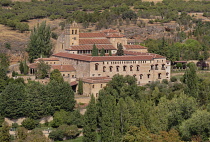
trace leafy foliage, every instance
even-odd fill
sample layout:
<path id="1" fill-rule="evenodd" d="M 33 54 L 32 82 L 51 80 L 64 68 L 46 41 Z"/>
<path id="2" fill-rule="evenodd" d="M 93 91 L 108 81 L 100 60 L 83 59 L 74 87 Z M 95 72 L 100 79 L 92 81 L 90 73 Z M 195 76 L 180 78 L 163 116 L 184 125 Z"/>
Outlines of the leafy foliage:
<path id="1" fill-rule="evenodd" d="M 32 62 L 33 62 L 33 60 L 38 58 L 42 56 L 50 57 L 49 56 L 51 55 L 52 45 L 50 38 L 51 38 L 51 30 L 49 24 L 47 27 L 46 22 L 42 22 L 39 26 L 39 23 L 36 28 L 35 26 L 31 33 L 30 38 L 28 45 L 27 51 L 29 55 L 29 61 Z"/>

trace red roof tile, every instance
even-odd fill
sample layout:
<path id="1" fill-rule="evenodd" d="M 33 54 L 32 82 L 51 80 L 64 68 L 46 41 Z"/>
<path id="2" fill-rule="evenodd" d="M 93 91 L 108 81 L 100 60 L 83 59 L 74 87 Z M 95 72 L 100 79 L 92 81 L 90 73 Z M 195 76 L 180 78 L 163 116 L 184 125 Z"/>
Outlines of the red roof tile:
<path id="1" fill-rule="evenodd" d="M 153 56 L 151 55 L 134 56 L 91 56 L 93 57 L 84 55 L 76 54 L 72 54 L 65 52 L 60 52 L 55 54 L 52 56 L 59 57 L 74 59 L 79 60 L 92 62 L 103 61 L 129 61 L 144 60 L 152 60 L 153 58 Z"/>
<path id="2" fill-rule="evenodd" d="M 79 37 L 82 38 L 88 38 L 101 37 L 105 37 L 107 36 L 103 33 L 92 33 L 88 32 L 90 33 L 79 33 Z"/>
<path id="3" fill-rule="evenodd" d="M 126 36 L 122 34 L 109 34 L 108 36 L 107 34 L 107 38 L 121 38 Z"/>
<path id="4" fill-rule="evenodd" d="M 36 69 L 38 67 L 38 63 L 32 63 L 28 65 L 30 67 L 28 68 Z"/>
<path id="5" fill-rule="evenodd" d="M 62 72 L 75 71 L 75 68 L 71 65 L 52 65 L 50 66 L 54 69 L 58 69 L 61 73 Z"/>
<path id="6" fill-rule="evenodd" d="M 73 86 L 78 84 L 77 81 L 74 81 L 70 83 L 70 86 Z"/>
<path id="7" fill-rule="evenodd" d="M 91 77 L 87 78 L 83 78 L 82 81 L 86 83 L 92 83 L 90 84 L 95 83 L 107 83 L 112 80 L 110 77 Z"/>
<path id="8" fill-rule="evenodd" d="M 124 50 L 124 54 L 129 55 L 137 56 L 142 55 L 146 55 L 153 56 L 153 58 L 167 58 L 158 54 L 150 53 L 144 53 L 140 52 L 130 51 Z"/>
<path id="9" fill-rule="evenodd" d="M 70 48 L 68 49 L 65 50 L 92 50 L 93 46 L 94 45 L 76 45 L 74 46 L 70 46 Z M 110 49 L 111 50 L 116 50 L 116 48 L 112 45 L 96 45 L 97 48 L 100 49 L 104 48 L 106 50 Z"/>
<path id="10" fill-rule="evenodd" d="M 146 47 L 139 45 L 125 45 L 123 46 L 127 49 L 148 49 Z"/>
<path id="11" fill-rule="evenodd" d="M 91 45 L 96 44 L 111 44 L 109 40 L 107 39 L 79 39 L 79 43 L 80 45 L 89 44 L 93 44 Z"/>

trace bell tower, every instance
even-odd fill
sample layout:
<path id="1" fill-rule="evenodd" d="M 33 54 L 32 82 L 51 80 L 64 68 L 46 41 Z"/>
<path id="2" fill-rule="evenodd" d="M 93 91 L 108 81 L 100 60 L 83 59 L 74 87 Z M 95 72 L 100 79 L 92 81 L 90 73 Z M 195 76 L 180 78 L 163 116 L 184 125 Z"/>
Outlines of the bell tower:
<path id="1" fill-rule="evenodd" d="M 74 21 L 70 26 L 70 30 L 69 28 L 70 32 L 69 30 L 70 34 L 69 36 L 70 40 L 69 46 L 74 45 L 79 45 L 79 28 L 78 24 Z"/>
<path id="2" fill-rule="evenodd" d="M 65 31 L 64 44 L 64 49 L 68 49 L 70 45 L 70 25 L 69 24 L 65 26 Z M 62 47 L 62 49 L 63 49 L 63 48 Z"/>

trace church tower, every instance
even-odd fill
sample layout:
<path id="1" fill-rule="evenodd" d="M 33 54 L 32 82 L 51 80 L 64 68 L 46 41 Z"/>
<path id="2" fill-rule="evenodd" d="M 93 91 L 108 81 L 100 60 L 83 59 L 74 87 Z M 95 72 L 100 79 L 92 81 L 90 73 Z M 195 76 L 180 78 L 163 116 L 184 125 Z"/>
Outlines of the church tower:
<path id="1" fill-rule="evenodd" d="M 70 25 L 69 24 L 65 26 L 64 37 L 64 49 L 68 49 L 70 45 Z M 63 49 L 63 48 L 62 47 L 62 49 Z"/>
<path id="2" fill-rule="evenodd" d="M 74 21 L 70 26 L 70 34 L 69 38 L 70 36 L 70 41 L 69 46 L 72 45 L 79 45 L 79 28 L 78 24 Z"/>

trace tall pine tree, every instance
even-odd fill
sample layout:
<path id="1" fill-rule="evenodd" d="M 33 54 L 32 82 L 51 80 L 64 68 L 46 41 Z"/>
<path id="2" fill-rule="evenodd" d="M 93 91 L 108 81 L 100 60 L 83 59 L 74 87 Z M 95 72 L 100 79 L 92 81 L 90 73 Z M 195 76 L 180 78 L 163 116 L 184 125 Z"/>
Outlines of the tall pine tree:
<path id="1" fill-rule="evenodd" d="M 83 132 L 84 136 L 83 138 L 83 142 L 96 142 L 97 140 L 97 135 L 96 131 L 97 125 L 97 121 L 96 116 L 97 118 L 97 112 L 95 100 L 94 96 L 92 94 L 90 102 L 87 108 L 87 110 L 84 116 L 84 125 Z"/>
<path id="2" fill-rule="evenodd" d="M 92 56 L 98 56 L 98 50 L 95 44 L 94 43 L 92 50 Z"/>
<path id="3" fill-rule="evenodd" d="M 49 24 L 47 27 L 46 22 L 42 22 L 39 26 L 39 23 L 36 28 L 35 26 L 31 33 L 30 38 L 28 45 L 27 51 L 29 55 L 29 61 L 32 62 L 33 62 L 33 60 L 42 56 L 50 57 L 48 56 L 50 56 L 52 52 L 51 53 L 52 47 L 52 43 L 50 39 L 51 37 L 51 30 Z"/>
<path id="4" fill-rule="evenodd" d="M 105 56 L 105 52 L 104 48 L 102 48 L 100 54 L 100 56 Z"/>
<path id="5" fill-rule="evenodd" d="M 117 49 L 118 47 L 116 54 L 118 56 L 123 56 L 124 54 L 123 47 L 121 43 L 117 45 Z"/>

